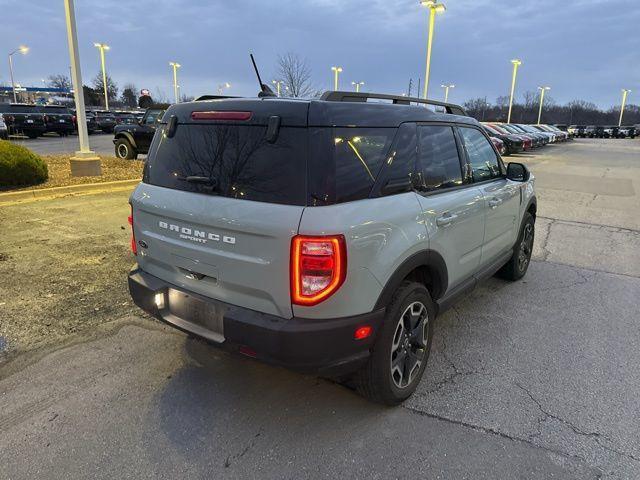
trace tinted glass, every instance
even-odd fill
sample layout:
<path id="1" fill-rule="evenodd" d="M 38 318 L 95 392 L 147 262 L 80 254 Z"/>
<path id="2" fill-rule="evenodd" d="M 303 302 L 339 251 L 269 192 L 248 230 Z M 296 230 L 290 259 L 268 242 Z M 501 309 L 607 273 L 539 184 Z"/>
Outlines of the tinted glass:
<path id="1" fill-rule="evenodd" d="M 37 109 L 35 105 L 7 105 L 3 111 L 10 113 L 36 113 Z"/>
<path id="2" fill-rule="evenodd" d="M 462 171 L 453 129 L 447 126 L 418 126 L 418 168 L 421 178 L 419 188 L 430 191 L 462 185 Z"/>
<path id="3" fill-rule="evenodd" d="M 266 126 L 210 125 L 196 125 L 179 125 L 173 137 L 169 138 L 164 135 L 165 126 L 156 135 L 146 163 L 143 181 L 158 186 L 198 193 L 280 204 L 305 205 L 306 200 L 306 158 L 307 142 L 306 129 L 281 127 L 276 143 L 269 143 L 265 140 Z M 187 177 L 204 177 L 209 180 L 202 182 L 187 181 Z"/>
<path id="4" fill-rule="evenodd" d="M 465 150 L 472 168 L 473 180 L 477 182 L 500 177 L 502 174 L 501 167 L 493 147 L 490 142 L 480 131 L 470 128 L 459 128 L 461 134 Z"/>
<path id="5" fill-rule="evenodd" d="M 150 111 L 148 112 L 144 122 L 146 124 L 154 124 L 162 114 L 164 112 L 160 110 L 156 110 L 158 111 Z"/>
<path id="6" fill-rule="evenodd" d="M 415 123 L 405 123 L 400 126 L 388 154 L 384 157 L 382 169 L 378 179 L 375 191 L 375 195 L 382 195 L 381 189 L 390 181 L 400 181 L 404 179 L 409 179 L 415 187 L 418 180 L 417 175 L 417 128 Z"/>

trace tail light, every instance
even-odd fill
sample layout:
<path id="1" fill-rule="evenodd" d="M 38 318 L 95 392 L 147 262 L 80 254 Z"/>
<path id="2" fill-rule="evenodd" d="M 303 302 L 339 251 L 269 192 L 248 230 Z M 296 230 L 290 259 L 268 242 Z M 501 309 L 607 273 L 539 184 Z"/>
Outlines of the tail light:
<path id="1" fill-rule="evenodd" d="M 75 124 L 77 123 L 77 118 L 74 114 L 72 117 L 72 123 Z"/>
<path id="2" fill-rule="evenodd" d="M 13 115 L 5 115 L 4 118 L 5 122 L 8 123 L 13 123 L 15 118 L 14 117 Z"/>
<path id="3" fill-rule="evenodd" d="M 128 217 L 128 222 L 131 227 L 131 249 L 133 254 L 137 256 L 137 248 L 134 231 L 133 224 L 134 224 L 133 213 L 133 208 L 131 205 L 131 212 L 129 216 Z"/>
<path id="4" fill-rule="evenodd" d="M 291 259 L 291 298 L 293 304 L 308 306 L 315 305 L 323 301 L 337 291 L 345 280 L 347 263 L 345 238 L 341 235 L 312 237 L 299 235 L 292 238 Z"/>
<path id="5" fill-rule="evenodd" d="M 46 123 L 48 123 L 49 119 L 47 115 L 43 115 L 43 121 Z"/>

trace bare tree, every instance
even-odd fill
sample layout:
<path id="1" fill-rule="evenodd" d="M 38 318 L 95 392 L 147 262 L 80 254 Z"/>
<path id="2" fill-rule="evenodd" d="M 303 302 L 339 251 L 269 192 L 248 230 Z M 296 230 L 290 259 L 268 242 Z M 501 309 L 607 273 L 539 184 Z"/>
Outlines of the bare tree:
<path id="1" fill-rule="evenodd" d="M 315 95 L 316 91 L 311 82 L 311 70 L 306 60 L 294 53 L 290 52 L 278 57 L 278 69 L 277 74 L 279 78 L 283 83 L 284 92 L 281 91 L 281 94 L 291 97 L 311 97 Z"/>
<path id="2" fill-rule="evenodd" d="M 107 89 L 107 93 L 109 100 L 116 100 L 118 93 L 118 86 L 108 74 L 106 76 Z M 103 81 L 103 77 L 101 73 L 99 73 L 92 79 L 92 85 L 96 91 L 103 95 L 104 90 Z"/>
<path id="3" fill-rule="evenodd" d="M 127 83 L 129 84 L 125 84 L 121 93 L 121 101 L 128 107 L 133 108 L 137 106 L 138 98 L 137 93 L 137 89 L 135 85 L 131 83 Z"/>
<path id="4" fill-rule="evenodd" d="M 48 76 L 47 81 L 48 86 L 54 88 L 64 89 L 69 90 L 72 88 L 70 79 L 66 75 L 58 74 L 56 75 L 52 75 Z"/>

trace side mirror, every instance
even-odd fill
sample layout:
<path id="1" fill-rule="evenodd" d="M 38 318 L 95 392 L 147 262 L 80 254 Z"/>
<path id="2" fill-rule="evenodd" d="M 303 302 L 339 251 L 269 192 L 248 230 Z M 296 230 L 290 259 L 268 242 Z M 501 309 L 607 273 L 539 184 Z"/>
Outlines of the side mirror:
<path id="1" fill-rule="evenodd" d="M 527 167 L 523 164 L 514 162 L 507 163 L 507 179 L 518 182 L 524 182 L 528 181 L 530 177 L 530 173 Z"/>

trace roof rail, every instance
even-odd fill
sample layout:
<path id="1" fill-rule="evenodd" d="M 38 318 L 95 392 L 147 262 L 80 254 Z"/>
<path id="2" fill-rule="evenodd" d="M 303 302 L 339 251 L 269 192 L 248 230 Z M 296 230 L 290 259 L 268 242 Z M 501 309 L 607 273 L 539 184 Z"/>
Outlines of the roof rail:
<path id="1" fill-rule="evenodd" d="M 235 96 L 215 95 L 203 95 L 195 99 L 195 101 L 214 100 L 220 99 L 237 98 L 243 98 L 241 97 Z"/>
<path id="2" fill-rule="evenodd" d="M 319 100 L 341 102 L 367 102 L 368 98 L 387 100 L 391 100 L 393 104 L 408 105 L 415 103 L 425 104 L 442 107 L 449 114 L 468 116 L 464 108 L 458 105 L 443 102 L 400 95 L 396 95 L 362 92 L 340 91 L 325 91 Z"/>

